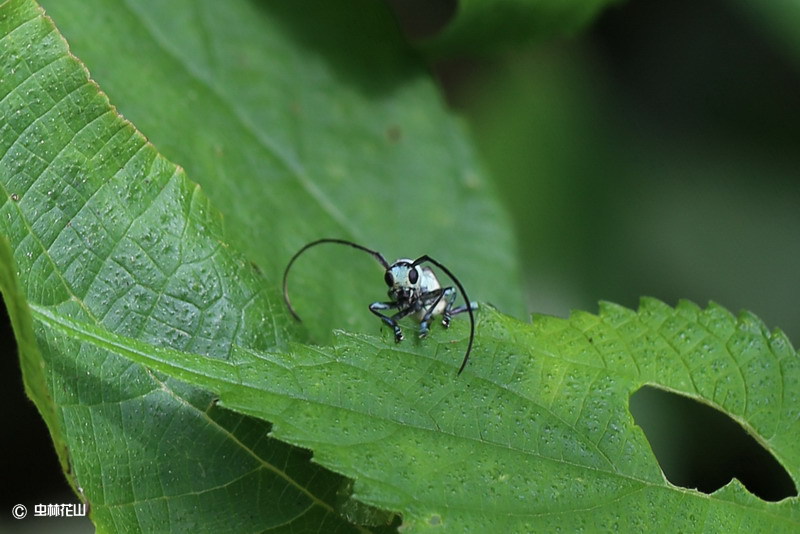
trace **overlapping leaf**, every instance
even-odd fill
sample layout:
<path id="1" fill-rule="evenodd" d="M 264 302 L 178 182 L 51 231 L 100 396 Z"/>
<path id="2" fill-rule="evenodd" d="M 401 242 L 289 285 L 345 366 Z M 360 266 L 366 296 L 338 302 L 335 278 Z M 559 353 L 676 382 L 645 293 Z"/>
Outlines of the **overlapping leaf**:
<path id="1" fill-rule="evenodd" d="M 317 0 L 267 1 L 56 0 L 42 2 L 78 56 L 124 116 L 132 121 L 165 156 L 184 167 L 192 180 L 200 184 L 225 218 L 226 240 L 240 250 L 270 278 L 278 280 L 290 256 L 305 243 L 321 237 L 347 238 L 381 251 L 390 259 L 430 254 L 455 271 L 474 298 L 486 299 L 514 316 L 524 314 L 510 220 L 493 195 L 462 125 L 447 110 L 425 64 L 403 39 L 386 5 L 372 0 L 321 1 Z M 334 328 L 374 333 L 374 317 L 364 312 L 368 302 L 386 298 L 380 271 L 369 258 L 334 249 L 311 251 L 293 274 L 293 299 L 302 315 L 317 314 L 306 326 L 316 341 L 324 341 Z M 499 284 L 484 275 L 489 272 L 504 282 Z"/>
<path id="2" fill-rule="evenodd" d="M 291 354 L 237 350 L 228 362 L 170 350 L 158 350 L 89 325 L 67 320 L 37 306 L 35 316 L 54 336 L 75 337 L 215 392 L 225 406 L 275 422 L 273 436 L 312 449 L 318 462 L 355 480 L 355 496 L 371 505 L 403 513 L 405 531 L 508 532 L 599 530 L 641 531 L 650 529 L 701 532 L 741 531 L 792 532 L 800 526 L 800 501 L 795 497 L 774 504 L 761 501 L 735 481 L 712 495 L 671 486 L 663 477 L 645 439 L 626 408 L 629 395 L 644 384 L 656 385 L 708 402 L 740 421 L 785 466 L 796 482 L 800 473 L 800 358 L 780 331 L 771 334 L 749 314 L 735 318 L 716 304 L 702 310 L 685 301 L 674 309 L 654 300 L 645 300 L 637 312 L 606 304 L 599 315 L 579 313 L 566 320 L 543 316 L 526 325 L 486 308 L 481 311 L 480 334 L 473 363 L 457 378 L 458 346 L 436 340 L 399 349 L 371 336 L 341 335 L 332 349 L 294 345 Z"/>

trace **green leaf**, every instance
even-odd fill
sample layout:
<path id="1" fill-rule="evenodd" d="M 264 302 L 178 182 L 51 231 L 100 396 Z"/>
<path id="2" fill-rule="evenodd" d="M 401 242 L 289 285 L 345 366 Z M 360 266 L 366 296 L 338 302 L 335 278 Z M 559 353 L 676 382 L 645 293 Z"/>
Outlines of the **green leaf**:
<path id="1" fill-rule="evenodd" d="M 509 45 L 553 38 L 559 36 L 572 34 L 592 21 L 601 9 L 619 0 L 460 0 L 454 18 L 436 37 L 422 45 L 426 50 L 436 55 L 485 54 Z"/>
<path id="2" fill-rule="evenodd" d="M 402 513 L 404 531 L 509 532 L 598 530 L 719 532 L 734 531 L 795 532 L 800 526 L 800 499 L 795 497 L 776 503 L 760 501 L 735 480 L 712 495 L 672 486 L 665 480 L 640 429 L 635 425 L 627 407 L 629 395 L 647 383 L 706 402 L 736 419 L 774 455 L 797 482 L 800 473 L 800 358 L 782 332 L 769 333 L 755 317 L 744 313 L 738 319 L 716 304 L 704 310 L 684 301 L 675 310 L 656 300 L 644 300 L 637 312 L 604 303 L 599 315 L 578 312 L 568 319 L 540 316 L 528 325 L 483 307 L 474 361 L 461 377 L 455 377 L 458 348 L 443 340 L 399 348 L 370 336 L 341 334 L 334 349 L 294 345 L 291 354 L 236 349 L 228 362 L 147 345 L 36 307 L 33 314 L 54 337 L 79 338 L 102 349 L 214 391 L 228 408 L 274 421 L 273 436 L 314 450 L 316 461 L 355 480 L 355 497 L 372 505 Z"/>
<path id="3" fill-rule="evenodd" d="M 381 532 L 393 517 L 353 501 L 350 482 L 309 462 L 310 454 L 267 437 L 269 423 L 219 408 L 209 393 L 157 374 L 109 353 L 83 337 L 64 338 L 29 316 L 28 307 L 42 307 L 61 319 L 90 325 L 151 346 L 185 351 L 226 362 L 236 350 L 281 351 L 291 337 L 309 337 L 292 324 L 280 299 L 277 282 L 289 255 L 308 239 L 330 234 L 357 239 L 392 256 L 428 253 L 447 264 L 476 295 L 522 310 L 507 219 L 490 193 L 461 126 L 445 112 L 431 79 L 398 37 L 382 47 L 368 46 L 371 36 L 382 35 L 391 21 L 375 2 L 351 2 L 347 22 L 361 28 L 369 21 L 376 24 L 366 39 L 346 23 L 318 29 L 303 26 L 306 17 L 318 24 L 337 11 L 322 3 L 264 6 L 260 4 L 201 2 L 143 4 L 59 2 L 50 7 L 68 23 L 88 22 L 72 36 L 95 63 L 121 110 L 148 125 L 148 134 L 197 177 L 203 191 L 118 114 L 35 2 L 11 0 L 0 4 L 0 232 L 10 247 L 1 251 L 0 285 L 13 322 L 28 393 L 42 412 L 73 485 L 91 505 L 92 520 L 100 531 L 159 530 L 170 524 L 191 531 L 351 531 L 363 523 Z M 313 338 L 324 339 L 331 324 L 376 331 L 379 325 L 366 309 L 365 284 L 375 288 L 375 300 L 383 296 L 381 277 L 369 259 L 334 250 L 299 263 L 292 285 L 299 312 L 310 312 Z M 478 275 L 489 270 L 508 283 L 499 284 Z M 121 66 L 118 78 L 104 70 Z"/>
<path id="4" fill-rule="evenodd" d="M 430 254 L 457 274 L 473 298 L 487 300 L 515 316 L 524 315 L 517 263 L 509 219 L 491 192 L 462 124 L 446 109 L 426 66 L 402 38 L 385 4 L 373 0 L 266 2 L 197 0 L 163 1 L 60 0 L 43 4 L 114 104 L 171 160 L 179 163 L 209 196 L 225 218 L 225 238 L 273 280 L 278 280 L 290 256 L 307 242 L 322 237 L 346 238 L 380 251 L 390 259 Z M 326 341 L 334 328 L 375 333 L 375 318 L 365 310 L 369 302 L 386 298 L 381 273 L 369 257 L 332 248 L 310 251 L 292 274 L 292 299 L 316 342 Z"/>

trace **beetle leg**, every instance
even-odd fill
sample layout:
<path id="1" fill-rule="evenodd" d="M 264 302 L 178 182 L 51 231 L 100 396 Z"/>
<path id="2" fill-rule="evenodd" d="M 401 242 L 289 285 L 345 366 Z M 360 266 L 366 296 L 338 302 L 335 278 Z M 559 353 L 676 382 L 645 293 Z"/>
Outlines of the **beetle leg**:
<path id="1" fill-rule="evenodd" d="M 456 290 L 452 287 L 448 287 L 443 290 L 446 304 L 443 313 L 442 324 L 445 328 L 449 328 L 451 317 L 459 312 L 452 310 L 452 307 L 457 295 Z"/>
<path id="2" fill-rule="evenodd" d="M 399 302 L 390 301 L 388 302 L 375 302 L 369 305 L 369 310 L 378 317 L 386 324 L 393 328 L 395 336 L 395 341 L 399 343 L 404 337 L 402 331 L 399 326 L 398 321 L 407 315 L 412 311 L 412 307 L 407 307 L 399 310 L 398 312 L 391 316 L 383 315 L 380 311 L 399 308 L 400 306 Z"/>
<path id="3" fill-rule="evenodd" d="M 449 288 L 443 289 L 439 288 L 421 295 L 420 298 L 426 311 L 420 322 L 419 337 L 423 338 L 428 334 L 430 321 L 434 313 L 436 308 L 443 297 L 447 298 L 447 292 Z"/>
<path id="4" fill-rule="evenodd" d="M 445 310 L 446 315 L 448 319 L 448 325 L 449 323 L 449 319 L 453 316 L 467 311 L 467 305 L 463 305 L 456 308 Z M 476 311 L 478 308 L 478 302 L 471 302 L 469 306 L 472 311 Z M 448 327 L 447 323 L 445 326 Z M 444 325 L 444 318 L 443 323 Z"/>

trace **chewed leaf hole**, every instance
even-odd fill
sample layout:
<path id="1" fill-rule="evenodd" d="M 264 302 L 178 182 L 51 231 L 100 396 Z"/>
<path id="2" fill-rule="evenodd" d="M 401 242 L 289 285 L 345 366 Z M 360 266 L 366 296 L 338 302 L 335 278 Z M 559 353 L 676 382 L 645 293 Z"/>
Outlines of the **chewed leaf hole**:
<path id="1" fill-rule="evenodd" d="M 738 423 L 723 412 L 687 397 L 645 385 L 630 397 L 630 409 L 635 421 L 643 430 L 666 478 L 674 485 L 712 493 L 736 478 L 753 494 L 766 501 L 777 501 L 797 495 L 797 488 L 784 467 Z"/>

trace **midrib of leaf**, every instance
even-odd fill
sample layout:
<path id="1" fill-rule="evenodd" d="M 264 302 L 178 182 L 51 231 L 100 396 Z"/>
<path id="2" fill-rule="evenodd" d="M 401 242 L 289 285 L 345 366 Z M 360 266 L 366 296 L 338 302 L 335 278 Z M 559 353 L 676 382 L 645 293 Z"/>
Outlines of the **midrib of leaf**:
<path id="1" fill-rule="evenodd" d="M 609 475 L 617 476 L 646 485 L 662 487 L 642 478 L 622 473 L 615 469 L 612 460 L 591 441 L 584 441 L 608 462 L 609 469 L 605 470 L 545 456 L 517 447 L 468 436 L 459 435 L 451 431 L 441 429 L 433 418 L 430 426 L 424 426 L 410 419 L 398 420 L 382 415 L 356 411 L 344 406 L 330 404 L 287 391 L 267 390 L 261 385 L 248 383 L 239 375 L 239 367 L 246 362 L 231 363 L 226 361 L 147 344 L 133 338 L 117 335 L 101 327 L 70 319 L 63 315 L 55 313 L 48 308 L 33 304 L 29 308 L 34 318 L 75 338 L 159 371 L 196 385 L 207 388 L 218 394 L 235 389 L 246 390 L 256 395 L 264 394 L 282 396 L 313 405 L 331 407 L 391 423 L 397 423 L 416 430 L 441 434 L 528 455 L 547 462 L 560 463 Z M 243 347 L 235 347 L 253 358 L 249 363 L 265 360 L 280 366 L 281 354 L 259 353 Z M 527 402 L 533 403 L 535 399 L 527 398 L 495 381 L 480 379 L 495 387 L 501 388 Z M 578 438 L 585 439 L 573 425 L 549 410 L 550 416 L 572 429 Z M 376 350 L 386 347 L 375 339 L 361 339 L 373 343 Z M 325 348 L 311 348 L 321 354 L 327 355 Z M 520 350 L 530 350 L 520 346 Z"/>
<path id="2" fill-rule="evenodd" d="M 245 132 L 254 138 L 263 149 L 275 157 L 275 161 L 279 161 L 300 186 L 305 193 L 346 232 L 354 239 L 364 241 L 358 230 L 336 206 L 334 202 L 309 178 L 302 165 L 298 160 L 279 148 L 276 143 L 272 142 L 261 129 L 255 127 L 246 117 L 246 110 L 241 110 L 219 86 L 192 67 L 192 63 L 184 61 L 182 56 L 172 48 L 169 42 L 162 38 L 160 34 L 136 8 L 138 4 L 127 0 L 123 2 L 128 11 L 172 59 L 178 64 L 182 65 L 187 73 L 205 87 L 225 106 Z M 200 11 L 200 7 L 194 6 L 195 11 Z M 209 58 L 213 56 L 209 53 Z"/>
<path id="3" fill-rule="evenodd" d="M 439 428 L 435 420 L 431 419 L 431 425 L 424 426 L 409 419 L 397 420 L 385 416 L 356 411 L 344 406 L 329 404 L 290 392 L 265 390 L 263 386 L 248 383 L 239 377 L 238 368 L 243 362 L 236 364 L 170 349 L 147 345 L 135 339 L 116 335 L 104 329 L 89 324 L 71 320 L 44 307 L 32 305 L 31 310 L 35 318 L 87 343 L 101 347 L 106 350 L 193 384 L 210 389 L 217 394 L 222 394 L 231 388 L 240 388 L 258 396 L 266 393 L 299 401 L 312 405 L 332 407 L 420 431 L 446 435 L 458 439 L 462 439 L 481 445 L 516 452 L 550 463 L 568 465 L 589 471 L 620 477 L 640 484 L 660 488 L 664 487 L 648 480 L 618 471 L 609 457 L 594 444 L 581 435 L 579 430 L 552 411 L 548 411 L 551 417 L 573 430 L 575 436 L 595 450 L 608 464 L 608 470 L 546 456 L 514 446 L 463 435 Z M 270 356 L 239 347 L 242 352 L 251 355 L 254 361 L 266 358 L 275 363 L 279 363 L 281 357 L 278 353 Z M 527 402 L 534 403 L 533 399 L 522 397 L 516 392 L 506 389 L 504 385 L 489 380 L 491 386 L 502 388 Z M 375 341 L 375 349 L 383 348 L 382 344 Z M 236 380 L 219 378 L 237 376 Z M 315 349 L 323 353 L 325 349 Z M 320 504 L 330 509 L 324 502 Z"/>

